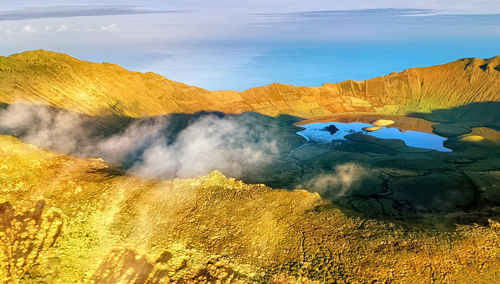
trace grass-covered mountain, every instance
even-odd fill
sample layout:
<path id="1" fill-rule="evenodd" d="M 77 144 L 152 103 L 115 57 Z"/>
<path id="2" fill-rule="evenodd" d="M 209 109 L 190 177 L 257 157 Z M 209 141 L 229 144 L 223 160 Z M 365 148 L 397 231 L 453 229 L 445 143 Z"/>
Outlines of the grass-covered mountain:
<path id="1" fill-rule="evenodd" d="M 465 59 L 434 67 L 416 68 L 361 82 L 349 81 L 317 87 L 299 87 L 277 84 L 251 89 L 244 92 L 224 91 L 212 92 L 169 80 L 157 74 L 130 72 L 116 65 L 81 61 L 67 55 L 40 50 L 0 58 L 0 129 L 5 135 L 0 135 L 0 283 L 284 283 L 469 283 L 493 283 L 500 278 L 500 202 L 500 57 L 488 59 Z M 141 139 L 184 137 L 167 155 L 150 155 L 162 165 L 194 151 L 197 155 L 180 165 L 195 168 L 202 160 L 218 160 L 228 145 L 215 138 L 222 131 L 235 147 L 238 160 L 266 144 L 273 151 L 257 158 L 272 158 L 266 166 L 246 174 L 248 184 L 225 176 L 218 171 L 195 178 L 152 179 L 135 175 L 122 164 L 111 164 L 104 155 L 132 147 L 126 156 L 130 158 L 158 145 L 142 145 Z M 339 148 L 304 144 L 293 124 L 305 118 L 330 120 L 334 114 L 346 122 L 371 121 L 383 115 L 404 129 L 428 129 L 448 138 L 445 144 L 455 152 L 443 153 L 406 147 L 400 140 L 368 139 L 366 135 L 351 135 L 350 142 Z M 349 184 L 350 194 L 331 200 L 328 192 L 313 193 L 302 180 L 331 177 L 341 185 Z M 354 164 L 362 168 L 351 173 L 336 170 L 334 166 Z M 249 146 L 242 142 L 262 136 L 274 139 L 269 145 L 257 139 Z M 205 117 L 216 120 L 216 131 L 209 123 L 194 127 Z M 259 112 L 234 115 L 211 114 L 199 111 L 215 111 L 228 113 Z M 225 170 L 238 165 L 228 163 Z M 166 117 L 148 117 L 171 114 Z"/>
<path id="2" fill-rule="evenodd" d="M 0 136 L 0 281 L 10 283 L 171 283 L 344 283 L 393 282 L 416 283 L 436 282 L 465 283 L 493 283 L 499 276 L 500 224 L 492 219 L 486 226 L 459 225 L 453 230 L 432 230 L 397 222 L 361 218 L 353 213 L 331 205 L 315 193 L 272 189 L 263 185 L 248 185 L 214 172 L 198 179 L 146 180 L 116 172 L 99 159 L 82 159 L 43 150 L 21 142 L 14 137 Z M 439 224 L 440 218 L 428 220 Z"/>
<path id="3" fill-rule="evenodd" d="M 500 101 L 500 57 L 485 59 L 462 59 L 444 65 L 422 68 L 414 68 L 365 81 L 347 81 L 334 84 L 327 83 L 320 87 L 296 87 L 291 85 L 275 84 L 251 89 L 243 92 L 227 91 L 210 91 L 169 80 L 157 74 L 131 72 L 117 65 L 105 63 L 100 64 L 78 60 L 67 55 L 41 50 L 36 50 L 12 55 L 8 57 L 0 57 L 0 103 L 27 102 L 37 104 L 46 104 L 91 115 L 111 113 L 134 117 L 160 115 L 170 113 L 192 113 L 200 111 L 222 111 L 228 113 L 240 113 L 246 111 L 255 111 L 268 115 L 288 114 L 307 118 L 345 112 L 407 113 L 429 111 L 436 109 L 454 107 L 477 102 Z"/>

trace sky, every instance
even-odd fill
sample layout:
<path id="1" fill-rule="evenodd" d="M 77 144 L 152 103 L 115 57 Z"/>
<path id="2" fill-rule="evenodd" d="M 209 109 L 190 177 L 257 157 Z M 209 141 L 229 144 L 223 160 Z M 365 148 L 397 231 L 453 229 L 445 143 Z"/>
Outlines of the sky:
<path id="1" fill-rule="evenodd" d="M 88 0 L 60 1 L 0 0 L 0 56 L 31 50 L 42 49 L 66 53 L 77 58 L 97 62 L 109 62 L 119 64 L 130 70 L 159 73 L 170 79 L 212 90 L 243 90 L 276 82 L 306 86 L 319 86 L 327 82 L 333 83 L 345 80 L 363 80 L 396 72 L 409 68 L 441 64 L 461 58 L 472 57 L 487 58 L 500 55 L 500 0 L 423 0 L 419 1 L 373 0 L 272 0 L 237 1 L 219 0 L 92 1 Z"/>

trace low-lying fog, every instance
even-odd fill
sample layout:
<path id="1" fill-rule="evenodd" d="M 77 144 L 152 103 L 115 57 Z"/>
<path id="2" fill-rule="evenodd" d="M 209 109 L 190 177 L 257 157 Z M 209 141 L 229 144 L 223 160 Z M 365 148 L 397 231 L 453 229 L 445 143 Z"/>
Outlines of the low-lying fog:
<path id="1" fill-rule="evenodd" d="M 28 143 L 59 152 L 88 157 L 101 157 L 109 162 L 119 163 L 131 172 L 142 176 L 166 178 L 179 177 L 191 177 L 205 174 L 217 169 L 231 176 L 241 177 L 246 168 L 260 167 L 269 163 L 272 155 L 278 153 L 276 142 L 268 131 L 258 123 L 252 124 L 250 117 L 226 116 L 211 114 L 201 115 L 197 117 L 186 117 L 191 121 L 182 121 L 184 127 L 172 121 L 168 116 L 139 119 L 132 121 L 121 129 L 113 129 L 114 134 L 102 133 L 96 134 L 97 128 L 89 127 L 89 121 L 87 117 L 40 106 L 13 104 L 0 113 L 0 125 L 4 133 L 14 133 Z"/>
<path id="2" fill-rule="evenodd" d="M 221 113 L 174 114 L 166 116 L 135 119 L 118 116 L 96 118 L 64 111 L 49 107 L 19 104 L 0 106 L 0 133 L 17 135 L 24 141 L 53 151 L 87 157 L 101 157 L 109 163 L 123 168 L 130 173 L 146 177 L 169 178 L 177 177 L 184 178 L 203 175 L 217 169 L 228 176 L 238 178 L 248 183 L 263 183 L 272 187 L 292 189 L 303 188 L 320 193 L 324 197 L 360 211 L 378 214 L 401 215 L 412 213 L 470 209 L 471 204 L 476 204 L 474 186 L 469 177 L 457 170 L 455 164 L 447 162 L 449 155 L 456 154 L 433 151 L 399 151 L 380 143 L 366 143 L 362 140 L 344 139 L 345 134 L 351 134 L 370 124 L 356 124 L 326 123 L 336 125 L 338 131 L 328 131 L 323 124 L 312 124 L 299 127 L 294 125 L 300 118 L 284 115 L 275 118 L 255 113 L 246 113 L 239 115 L 225 115 Z M 432 141 L 442 148 L 442 137 Z M 371 133 L 376 137 L 378 131 L 383 134 L 384 128 Z"/>

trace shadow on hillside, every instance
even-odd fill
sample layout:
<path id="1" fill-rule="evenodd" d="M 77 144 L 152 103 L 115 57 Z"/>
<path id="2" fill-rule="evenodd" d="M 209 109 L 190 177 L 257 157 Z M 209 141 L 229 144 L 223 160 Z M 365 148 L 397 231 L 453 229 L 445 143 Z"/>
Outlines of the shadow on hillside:
<path id="1" fill-rule="evenodd" d="M 444 109 L 436 109 L 429 113 L 419 113 L 417 112 L 411 113 L 407 116 L 426 119 L 427 120 L 444 124 L 459 124 L 471 127 L 476 127 L 483 126 L 492 128 L 496 130 L 500 130 L 500 102 L 494 101 L 490 102 L 480 102 L 472 103 L 461 106 Z"/>
<path id="2" fill-rule="evenodd" d="M 118 116 L 95 117 L 63 111 L 56 108 L 28 105 L 13 106 L 2 105 L 3 113 L 9 112 L 10 124 L 0 121 L 0 133 L 16 135 L 25 141 L 52 150 L 87 157 L 102 157 L 109 163 L 117 165 L 134 174 L 156 178 L 191 177 L 203 175 L 213 170 L 219 170 L 228 176 L 238 178 L 247 183 L 262 183 L 272 187 L 290 189 L 305 188 L 315 192 L 343 207 L 352 209 L 370 217 L 393 218 L 404 218 L 420 216 L 424 214 L 442 214 L 455 213 L 461 216 L 459 221 L 465 223 L 487 223 L 487 219 L 496 214 L 488 209 L 500 206 L 499 201 L 494 198 L 498 193 L 498 181 L 493 177 L 475 174 L 477 160 L 483 163 L 477 170 L 484 168 L 485 154 L 481 152 L 471 158 L 468 153 L 412 152 L 396 152 L 379 145 L 349 141 L 335 144 L 304 144 L 305 140 L 296 134 L 301 128 L 293 125 L 302 118 L 285 115 L 273 117 L 251 112 L 237 115 L 217 112 L 201 112 L 193 114 L 172 114 L 159 117 L 133 118 Z M 484 116 L 487 123 L 498 124 L 497 103 L 487 103 L 446 110 L 437 110 L 430 114 L 411 114 L 415 116 L 441 118 L 447 122 L 472 122 Z M 499 170 L 498 160 L 490 156 L 489 169 Z M 483 115 L 471 113 L 481 111 Z M 300 151 L 294 151 L 301 146 Z"/>
<path id="3" fill-rule="evenodd" d="M 447 147 L 459 152 L 473 154 L 473 153 L 485 155 L 488 154 L 494 156 L 499 153 L 500 129 L 500 102 L 479 102 L 446 109 L 438 109 L 428 113 L 411 113 L 410 116 L 424 119 L 439 123 L 432 126 L 433 132 L 441 136 L 449 138 L 444 144 Z M 472 135 L 486 135 L 485 140 L 481 141 L 469 141 L 460 137 L 473 132 L 474 128 L 483 128 Z"/>
<path id="4" fill-rule="evenodd" d="M 2 266 L 8 281 L 5 283 L 16 283 L 13 281 L 21 279 L 33 266 L 38 265 L 42 256 L 49 248 L 53 247 L 62 232 L 63 224 L 63 219 L 61 215 L 55 211 L 47 210 L 45 200 L 39 200 L 32 211 L 29 210 L 25 211 L 15 207 L 8 202 L 0 203 L 0 237 L 2 254 L 0 258 L 2 261 Z"/>

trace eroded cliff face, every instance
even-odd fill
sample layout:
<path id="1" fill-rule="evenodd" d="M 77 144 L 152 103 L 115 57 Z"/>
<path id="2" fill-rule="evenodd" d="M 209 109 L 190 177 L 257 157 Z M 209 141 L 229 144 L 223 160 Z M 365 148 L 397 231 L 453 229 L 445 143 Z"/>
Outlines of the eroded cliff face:
<path id="1" fill-rule="evenodd" d="M 347 210 L 336 208 L 314 193 L 272 189 L 262 185 L 248 185 L 214 172 L 206 176 L 192 179 L 149 180 L 127 175 L 110 167 L 99 159 L 83 159 L 42 150 L 9 136 L 0 136 L 0 225 L 1 251 L 0 280 L 13 282 L 114 283 L 159 283 L 171 281 L 214 281 L 295 283 L 330 282 L 411 282 L 418 283 L 435 281 L 456 282 L 493 282 L 500 277 L 498 268 L 500 264 L 499 224 L 491 219 L 486 226 L 458 225 L 452 229 L 439 229 L 439 218 L 430 220 L 436 228 L 359 217 Z"/>
<path id="2" fill-rule="evenodd" d="M 309 118 L 317 116 L 348 112 L 362 112 L 395 113 L 404 114 L 412 112 L 426 112 L 436 109 L 453 107 L 475 102 L 498 101 L 500 97 L 499 89 L 500 85 L 500 56 L 486 60 L 482 59 L 463 59 L 443 65 L 424 68 L 414 68 L 365 81 L 349 81 L 333 84 L 326 83 L 321 87 L 299 87 L 277 84 L 253 89 L 243 92 L 245 98 L 255 110 L 268 114 L 287 113 Z M 254 101 L 261 104 L 254 104 Z"/>
<path id="3" fill-rule="evenodd" d="M 433 131 L 449 138 L 448 144 L 457 152 L 450 154 L 422 153 L 383 141 L 365 141 L 363 137 L 350 137 L 363 144 L 367 154 L 331 149 L 327 152 L 312 145 L 295 152 L 294 162 L 284 159 L 275 167 L 276 181 L 287 181 L 302 174 L 331 173 L 333 163 L 346 159 L 368 164 L 388 178 L 388 182 L 380 181 L 380 193 L 368 182 L 369 194 L 356 196 L 370 206 L 360 207 L 365 213 L 379 205 L 382 211 L 395 207 L 379 197 L 415 198 L 422 202 L 434 202 L 433 193 L 448 202 L 469 195 L 475 202 L 467 202 L 463 212 L 428 213 L 423 219 L 394 218 L 391 214 L 380 216 L 361 215 L 331 203 L 317 194 L 301 190 L 285 191 L 257 184 L 251 185 L 226 177 L 217 171 L 199 178 L 163 180 L 139 178 L 109 165 L 101 159 L 80 158 L 37 148 L 12 136 L 0 135 L 0 281 L 38 282 L 153 283 L 173 281 L 298 282 L 458 282 L 493 282 L 499 278 L 500 254 L 498 214 L 498 146 L 500 71 L 500 57 L 489 59 L 466 59 L 439 66 L 412 69 L 362 82 L 350 81 L 318 87 L 298 87 L 276 84 L 241 92 L 225 91 L 213 92 L 171 81 L 152 73 L 130 72 L 116 65 L 84 62 L 63 54 L 35 51 L 0 58 L 0 108 L 15 102 L 54 106 L 45 111 L 55 115 L 62 109 L 78 112 L 82 127 L 98 127 L 98 133 L 112 134 L 131 123 L 131 118 L 176 113 L 195 113 L 202 110 L 235 113 L 254 111 L 267 115 L 288 114 L 319 121 L 346 113 L 353 116 L 340 116 L 338 120 L 354 121 L 378 119 L 382 113 L 402 127 Z M 300 121 L 295 117 L 282 116 L 264 127 L 283 131 L 291 149 L 302 145 L 293 123 Z M 402 117 L 398 114 L 410 114 L 421 118 Z"/>
<path id="4" fill-rule="evenodd" d="M 404 114 L 414 112 L 426 112 L 437 109 L 454 107 L 477 102 L 499 101 L 500 95 L 500 56 L 489 59 L 464 59 L 442 65 L 424 68 L 414 68 L 365 81 L 349 81 L 333 84 L 327 83 L 320 87 L 296 87 L 291 85 L 275 84 L 251 89 L 240 93 L 232 91 L 217 91 L 213 92 L 172 81 L 153 73 L 130 72 L 119 66 L 107 63 L 99 64 L 77 60 L 67 55 L 40 50 L 18 54 L 0 58 L 0 101 L 5 103 L 22 102 L 38 104 L 46 104 L 91 115 L 99 115 L 111 113 L 134 117 L 161 115 L 169 113 L 192 113 L 200 111 L 220 111 L 228 113 L 239 113 L 247 111 L 254 111 L 269 115 L 289 114 L 305 118 L 348 112 L 375 112 L 389 114 Z"/>

